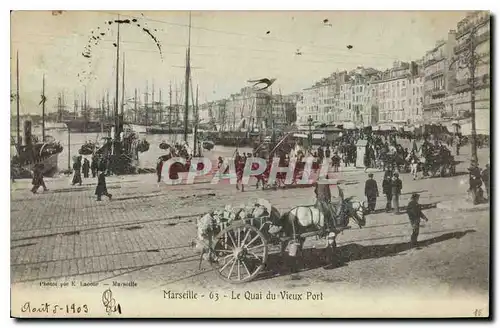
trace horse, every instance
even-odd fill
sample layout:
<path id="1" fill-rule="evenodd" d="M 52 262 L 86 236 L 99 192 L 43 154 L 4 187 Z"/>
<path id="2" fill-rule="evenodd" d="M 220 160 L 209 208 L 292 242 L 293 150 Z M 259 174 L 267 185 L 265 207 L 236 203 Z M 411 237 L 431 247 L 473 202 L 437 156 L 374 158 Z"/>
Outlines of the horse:
<path id="1" fill-rule="evenodd" d="M 353 201 L 353 197 L 344 198 L 343 192 L 339 187 L 339 192 L 341 200 L 337 207 L 332 210 L 335 222 L 336 228 L 327 231 L 325 224 L 325 215 L 315 205 L 303 206 L 297 206 L 282 215 L 280 219 L 282 227 L 282 234 L 283 236 L 292 238 L 292 242 L 301 252 L 306 238 L 300 235 L 308 232 L 323 231 L 327 234 L 327 244 L 330 249 L 330 260 L 332 260 L 336 246 L 336 237 L 340 231 L 348 225 L 349 219 L 353 219 L 360 229 L 366 225 L 365 208 L 364 202 Z M 282 255 L 285 253 L 286 241 L 281 243 L 281 251 Z M 289 252 L 292 256 L 293 251 Z"/>

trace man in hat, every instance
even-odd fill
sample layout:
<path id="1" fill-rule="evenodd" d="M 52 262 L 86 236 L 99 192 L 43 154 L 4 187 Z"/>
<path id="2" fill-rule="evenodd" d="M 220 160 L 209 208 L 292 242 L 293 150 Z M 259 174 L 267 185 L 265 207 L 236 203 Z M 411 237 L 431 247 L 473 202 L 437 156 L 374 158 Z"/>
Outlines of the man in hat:
<path id="1" fill-rule="evenodd" d="M 106 178 L 105 169 L 101 169 L 101 171 L 98 176 L 98 183 L 95 192 L 96 197 L 97 195 L 97 201 L 101 201 L 101 199 L 102 195 L 103 195 L 107 196 L 110 200 L 112 199 L 112 195 L 108 193 L 106 183 Z"/>
<path id="2" fill-rule="evenodd" d="M 376 200 L 379 195 L 377 183 L 376 182 L 373 178 L 374 174 L 373 173 L 369 173 L 368 175 L 369 179 L 365 182 L 365 196 L 367 197 L 368 209 L 369 212 L 373 212 L 375 210 L 376 206 Z"/>
<path id="3" fill-rule="evenodd" d="M 389 169 L 385 172 L 382 184 L 383 192 L 386 196 L 386 212 L 390 211 L 392 207 L 391 205 L 392 199 L 392 173 L 390 169 Z"/>
<path id="4" fill-rule="evenodd" d="M 392 191 L 393 209 L 395 214 L 399 214 L 399 198 L 401 193 L 402 187 L 402 182 L 400 178 L 399 177 L 399 173 L 395 172 L 393 176 L 392 185 L 391 183 Z"/>
<path id="5" fill-rule="evenodd" d="M 325 226 L 326 229 L 330 229 L 333 222 L 334 221 L 332 217 L 333 213 L 331 203 L 331 199 L 332 197 L 329 184 L 323 183 L 316 181 L 315 183 L 315 187 L 314 191 L 316 195 L 316 206 L 324 216 Z M 328 174 L 326 178 L 328 179 Z"/>
<path id="6" fill-rule="evenodd" d="M 411 199 L 407 207 L 407 212 L 412 228 L 412 233 L 410 243 L 410 247 L 418 246 L 418 239 L 420 223 L 421 218 L 427 222 L 428 218 L 422 213 L 421 209 L 421 205 L 418 203 L 420 195 L 415 192 L 411 197 Z"/>
<path id="7" fill-rule="evenodd" d="M 470 167 L 468 168 L 469 172 L 469 190 L 472 194 L 473 201 L 474 205 L 476 205 L 480 203 L 483 199 L 481 185 L 482 187 L 481 175 L 481 171 L 477 164 L 478 163 L 472 163 Z"/>
<path id="8" fill-rule="evenodd" d="M 490 187 L 490 165 L 491 164 L 487 163 L 484 170 L 481 173 L 481 178 L 484 184 L 488 195 L 488 199 L 491 200 Z"/>
<path id="9" fill-rule="evenodd" d="M 73 166 L 74 174 L 72 182 L 72 185 L 79 184 L 81 187 L 82 183 L 81 172 L 82 162 L 82 158 L 81 156 L 77 156 L 74 160 Z"/>

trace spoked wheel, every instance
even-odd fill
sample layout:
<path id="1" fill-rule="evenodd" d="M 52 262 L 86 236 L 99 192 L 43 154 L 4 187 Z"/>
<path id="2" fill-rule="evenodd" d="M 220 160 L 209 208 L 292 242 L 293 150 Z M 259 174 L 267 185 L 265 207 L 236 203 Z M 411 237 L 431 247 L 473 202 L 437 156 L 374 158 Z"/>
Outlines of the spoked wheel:
<path id="1" fill-rule="evenodd" d="M 215 238 L 215 242 L 213 250 L 215 255 L 212 265 L 218 273 L 223 279 L 232 283 L 240 283 L 247 282 L 255 278 L 265 265 L 268 253 L 268 245 L 265 237 L 263 233 L 255 227 L 247 224 L 239 226 L 232 226 L 225 229 Z"/>

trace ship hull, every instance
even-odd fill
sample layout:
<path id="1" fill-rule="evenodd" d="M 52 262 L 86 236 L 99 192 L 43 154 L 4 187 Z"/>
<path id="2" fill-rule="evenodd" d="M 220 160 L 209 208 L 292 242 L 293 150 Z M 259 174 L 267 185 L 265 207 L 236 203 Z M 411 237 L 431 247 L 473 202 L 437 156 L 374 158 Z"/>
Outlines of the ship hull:
<path id="1" fill-rule="evenodd" d="M 146 128 L 146 133 L 149 134 L 180 134 L 184 133 L 184 129 L 182 128 L 175 128 L 175 127 L 170 129 L 166 127 L 165 128 L 161 127 L 150 127 Z M 192 133 L 192 129 L 190 128 L 189 127 L 187 132 L 188 134 Z"/>
<path id="2" fill-rule="evenodd" d="M 39 164 L 43 164 L 43 175 L 47 177 L 52 177 L 58 170 L 58 159 L 59 153 L 58 153 L 45 157 L 34 161 L 36 162 L 23 165 L 23 168 L 33 172 L 35 165 Z"/>
<path id="3" fill-rule="evenodd" d="M 68 121 L 66 122 L 65 122 L 70 131 L 76 133 L 94 133 L 101 132 L 101 129 L 102 129 L 103 132 L 110 132 L 111 130 L 111 125 L 107 123 L 103 123 L 101 127 L 101 122 L 97 121 Z"/>

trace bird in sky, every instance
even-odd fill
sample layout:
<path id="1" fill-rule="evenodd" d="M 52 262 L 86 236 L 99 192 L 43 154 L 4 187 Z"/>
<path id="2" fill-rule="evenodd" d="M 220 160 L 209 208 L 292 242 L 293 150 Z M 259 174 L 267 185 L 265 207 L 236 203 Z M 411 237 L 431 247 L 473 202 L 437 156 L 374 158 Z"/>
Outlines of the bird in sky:
<path id="1" fill-rule="evenodd" d="M 324 19 L 323 22 L 324 26 L 328 26 L 331 27 L 332 25 L 333 24 L 329 23 L 329 19 Z"/>
<path id="2" fill-rule="evenodd" d="M 301 48 L 297 49 L 295 55 L 299 56 L 302 55 L 302 51 L 301 53 L 300 49 Z"/>
<path id="3" fill-rule="evenodd" d="M 263 84 L 267 85 L 259 89 L 254 90 L 257 91 L 261 91 L 266 89 L 272 85 L 276 80 L 276 78 L 270 78 L 272 79 L 266 78 L 261 78 L 263 79 L 253 80 L 249 80 L 246 82 L 253 83 L 254 83 L 253 87 L 255 87 L 259 84 Z"/>
<path id="4" fill-rule="evenodd" d="M 347 45 L 347 49 L 349 49 L 349 50 L 353 48 L 353 46 L 351 45 Z"/>
<path id="5" fill-rule="evenodd" d="M 270 31 L 268 31 L 267 30 L 266 35 L 268 35 L 272 32 Z"/>
<path id="6" fill-rule="evenodd" d="M 43 95 L 41 95 L 41 100 L 39 104 L 40 106 L 41 104 L 46 102 L 46 97 Z"/>

